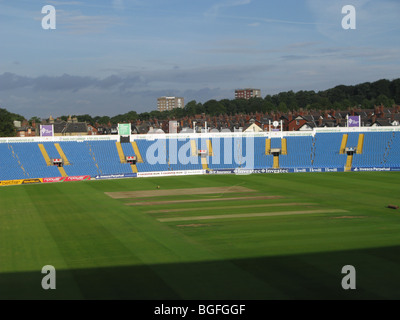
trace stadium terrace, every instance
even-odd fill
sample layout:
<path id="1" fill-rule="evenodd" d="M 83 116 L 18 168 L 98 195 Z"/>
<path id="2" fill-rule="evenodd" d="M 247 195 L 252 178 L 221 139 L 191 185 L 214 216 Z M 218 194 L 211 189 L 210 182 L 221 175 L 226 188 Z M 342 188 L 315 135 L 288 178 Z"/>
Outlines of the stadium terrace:
<path id="1" fill-rule="evenodd" d="M 145 173 L 157 173 L 156 176 L 190 174 L 228 174 L 308 172 L 375 171 L 398 171 L 400 167 L 400 127 L 357 127 L 355 128 L 316 128 L 310 132 L 276 132 L 242 133 L 244 132 L 185 134 L 125 135 L 58 137 L 0 138 L 0 180 L 3 185 L 10 185 L 5 181 L 21 181 L 15 184 L 31 183 L 33 178 L 37 182 L 51 182 L 76 181 L 100 178 L 128 178 L 144 176 L 155 176 Z"/>

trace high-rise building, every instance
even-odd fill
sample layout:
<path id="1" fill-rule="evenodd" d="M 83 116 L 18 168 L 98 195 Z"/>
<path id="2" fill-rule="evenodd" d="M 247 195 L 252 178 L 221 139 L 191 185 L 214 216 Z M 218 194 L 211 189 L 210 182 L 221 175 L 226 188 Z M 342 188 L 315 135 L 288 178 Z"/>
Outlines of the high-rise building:
<path id="1" fill-rule="evenodd" d="M 184 108 L 184 98 L 180 97 L 161 97 L 157 99 L 157 107 L 158 111 L 167 111 L 172 110 L 176 108 Z"/>
<path id="2" fill-rule="evenodd" d="M 260 97 L 261 99 L 261 90 L 259 89 L 255 89 L 248 88 L 244 89 L 239 89 L 235 90 L 235 99 L 247 99 L 247 100 L 251 98 Z"/>

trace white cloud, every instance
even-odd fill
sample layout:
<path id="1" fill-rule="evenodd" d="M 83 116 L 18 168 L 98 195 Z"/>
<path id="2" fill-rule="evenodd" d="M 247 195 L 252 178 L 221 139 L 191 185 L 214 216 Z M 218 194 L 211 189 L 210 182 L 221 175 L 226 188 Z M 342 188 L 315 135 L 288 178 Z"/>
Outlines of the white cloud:
<path id="1" fill-rule="evenodd" d="M 83 3 L 84 2 L 74 1 L 60 1 L 52 0 L 48 0 L 47 2 L 54 5 L 82 5 Z"/>
<path id="2" fill-rule="evenodd" d="M 350 3 L 356 8 L 356 30 L 343 30 L 341 23 L 345 15 L 341 13 L 344 6 L 349 4 L 348 0 L 333 1 L 329 2 L 317 0 L 307 0 L 307 6 L 313 14 L 315 18 L 317 31 L 328 39 L 336 41 L 347 41 L 353 43 L 363 41 L 367 41 L 370 43 L 377 39 L 370 36 L 386 33 L 385 37 L 392 36 L 390 30 L 400 29 L 400 25 L 398 21 L 398 16 L 400 12 L 400 2 L 388 0 L 375 1 L 369 0 L 354 0 Z"/>
<path id="3" fill-rule="evenodd" d="M 112 3 L 114 9 L 117 10 L 124 10 L 125 6 L 124 5 L 124 0 L 113 0 Z"/>
<path id="4" fill-rule="evenodd" d="M 205 15 L 207 16 L 214 17 L 214 18 L 220 14 L 221 9 L 238 6 L 250 4 L 252 0 L 226 0 L 226 1 L 218 3 L 214 5 L 208 10 L 206 11 Z"/>
<path id="5" fill-rule="evenodd" d="M 121 21 L 120 17 L 101 15 L 84 15 L 80 10 L 69 11 L 61 10 L 57 10 L 57 30 L 67 30 L 68 33 L 73 34 L 78 34 L 99 33 L 103 32 L 109 27 L 116 24 L 120 23 Z"/>

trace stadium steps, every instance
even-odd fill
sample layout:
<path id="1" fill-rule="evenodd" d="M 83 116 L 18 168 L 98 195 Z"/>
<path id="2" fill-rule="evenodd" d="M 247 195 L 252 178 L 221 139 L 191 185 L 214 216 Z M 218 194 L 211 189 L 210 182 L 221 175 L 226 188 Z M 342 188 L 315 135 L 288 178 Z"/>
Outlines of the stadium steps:
<path id="1" fill-rule="evenodd" d="M 131 142 L 131 144 L 133 148 L 138 163 L 143 163 L 143 159 L 140 152 L 137 144 L 136 141 L 132 141 L 134 142 Z"/>
<path id="2" fill-rule="evenodd" d="M 353 155 L 348 155 L 347 158 L 345 167 L 345 171 L 347 172 L 351 171 L 353 158 Z"/>
<path id="3" fill-rule="evenodd" d="M 191 146 L 191 153 L 193 157 L 197 157 L 198 155 L 198 151 L 197 147 L 196 142 L 195 140 L 190 140 Z"/>
<path id="4" fill-rule="evenodd" d="M 211 140 L 207 140 L 206 142 L 207 144 L 208 152 L 209 156 L 214 156 L 212 145 L 212 144 Z"/>
<path id="5" fill-rule="evenodd" d="M 29 174 L 25 169 L 19 160 L 18 158 L 18 163 L 20 166 L 22 170 L 24 175 L 29 177 Z"/>
<path id="6" fill-rule="evenodd" d="M 315 160 L 316 148 L 316 138 L 315 135 L 312 139 L 311 154 L 311 164 L 312 166 Z"/>
<path id="7" fill-rule="evenodd" d="M 138 173 L 138 169 L 136 165 L 137 164 L 131 164 L 131 168 L 133 173 Z"/>
<path id="8" fill-rule="evenodd" d="M 364 137 L 365 135 L 364 134 L 360 134 L 358 140 L 357 150 L 357 154 L 362 154 L 363 150 L 364 141 Z"/>
<path id="9" fill-rule="evenodd" d="M 47 166 L 51 166 L 52 164 L 52 163 L 49 156 L 48 155 L 48 154 L 43 144 L 40 144 L 38 145 L 45 161 L 47 165 Z"/>
<path id="10" fill-rule="evenodd" d="M 387 161 L 387 160 L 389 157 L 392 146 L 394 136 L 391 138 L 390 138 L 384 151 L 383 159 L 384 160 L 380 163 L 386 165 Z M 395 134 L 393 131 L 393 135 Z"/>
<path id="11" fill-rule="evenodd" d="M 95 164 L 98 174 L 102 174 L 102 171 L 99 166 L 96 160 L 95 155 L 90 144 L 88 142 L 86 143 L 89 150 L 89 153 L 93 160 Z"/>
<path id="12" fill-rule="evenodd" d="M 116 142 L 116 145 L 118 153 L 120 160 L 121 163 L 126 163 L 126 161 L 124 153 L 122 149 L 121 143 L 120 142 Z"/>
<path id="13" fill-rule="evenodd" d="M 70 163 L 61 147 L 59 143 L 55 143 L 54 145 L 57 150 L 59 153 L 61 158 L 62 158 L 64 165 L 70 165 Z"/>
<path id="14" fill-rule="evenodd" d="M 64 168 L 62 167 L 58 167 L 58 169 L 62 177 L 68 177 L 68 175 L 66 173 Z"/>
<path id="15" fill-rule="evenodd" d="M 345 154 L 345 151 L 347 143 L 348 138 L 348 134 L 344 134 L 342 138 L 342 140 L 340 150 L 340 154 Z"/>
<path id="16" fill-rule="evenodd" d="M 265 155 L 270 155 L 271 147 L 271 139 L 266 139 L 265 144 Z"/>
<path id="17" fill-rule="evenodd" d="M 287 151 L 287 139 L 283 138 L 282 137 L 281 144 L 282 149 L 281 153 L 282 155 L 286 155 L 288 154 Z"/>
<path id="18" fill-rule="evenodd" d="M 18 164 L 21 168 L 23 172 L 24 176 L 28 176 L 29 178 L 29 174 L 25 169 L 20 161 L 18 156 L 15 152 L 11 144 L 8 144 L 8 149 L 11 150 L 12 155 L 14 159 L 18 162 Z"/>
<path id="19" fill-rule="evenodd" d="M 273 167 L 274 169 L 278 169 L 279 167 L 279 156 L 274 156 L 273 163 Z"/>

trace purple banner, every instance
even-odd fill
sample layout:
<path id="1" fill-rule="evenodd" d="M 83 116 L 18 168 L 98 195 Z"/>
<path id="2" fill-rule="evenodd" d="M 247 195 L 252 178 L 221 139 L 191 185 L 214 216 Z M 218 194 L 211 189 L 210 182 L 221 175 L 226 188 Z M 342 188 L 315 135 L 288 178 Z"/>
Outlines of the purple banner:
<path id="1" fill-rule="evenodd" d="M 40 130 L 40 136 L 43 137 L 52 137 L 54 135 L 53 126 L 54 125 L 41 125 Z"/>
<path id="2" fill-rule="evenodd" d="M 360 127 L 360 117 L 358 116 L 349 116 L 348 119 L 348 127 Z"/>

